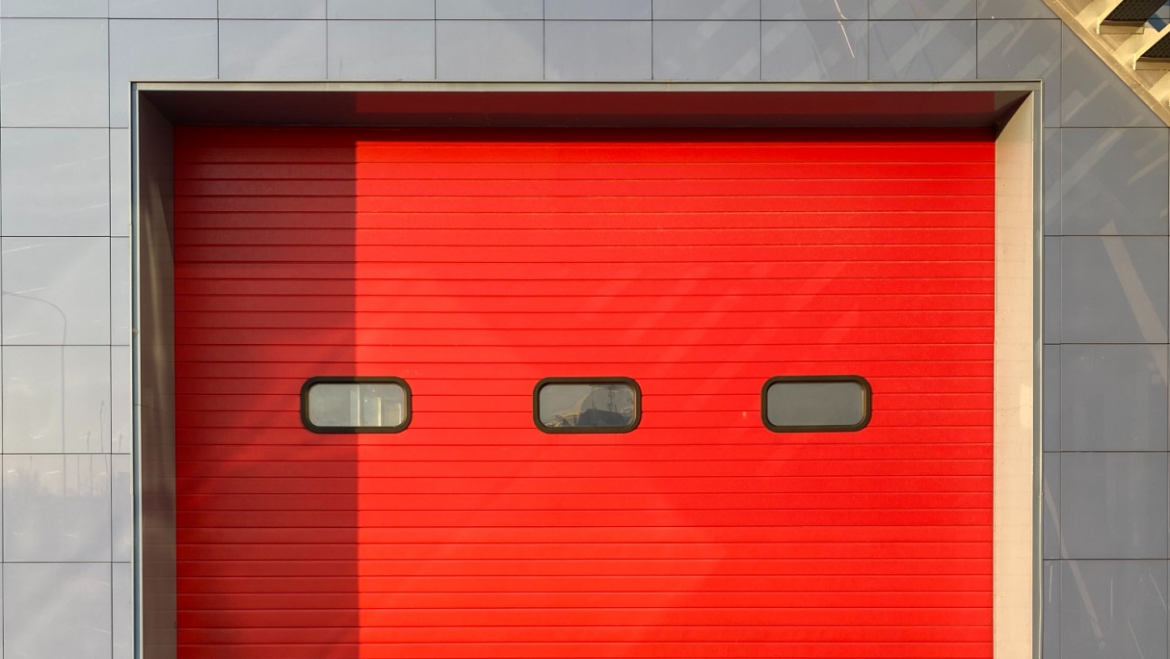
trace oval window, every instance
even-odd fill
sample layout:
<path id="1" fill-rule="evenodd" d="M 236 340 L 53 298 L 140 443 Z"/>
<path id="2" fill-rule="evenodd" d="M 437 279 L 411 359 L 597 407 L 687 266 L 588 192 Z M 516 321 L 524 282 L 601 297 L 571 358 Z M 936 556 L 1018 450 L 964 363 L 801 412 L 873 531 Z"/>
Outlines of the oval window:
<path id="1" fill-rule="evenodd" d="M 410 390 L 406 382 L 398 378 L 362 378 L 323 377 L 310 379 L 302 388 L 301 401 L 301 413 L 303 423 L 307 429 L 317 433 L 400 432 L 406 428 L 410 420 Z"/>
<path id="2" fill-rule="evenodd" d="M 854 376 L 810 376 L 806 377 L 778 377 L 770 379 L 764 386 L 762 405 L 764 425 L 776 432 L 850 432 L 860 430 L 868 424 L 871 414 L 872 390 L 865 378 Z"/>
<path id="3" fill-rule="evenodd" d="M 637 383 L 632 378 L 551 378 L 543 380 L 536 385 L 534 392 L 534 418 L 538 428 L 548 433 L 620 433 L 633 431 L 640 421 L 641 393 Z"/>

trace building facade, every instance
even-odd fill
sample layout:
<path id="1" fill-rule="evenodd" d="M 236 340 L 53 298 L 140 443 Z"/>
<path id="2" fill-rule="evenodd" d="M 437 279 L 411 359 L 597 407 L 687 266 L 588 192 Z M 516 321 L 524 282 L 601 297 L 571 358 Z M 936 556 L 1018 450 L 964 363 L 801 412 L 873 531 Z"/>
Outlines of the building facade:
<path id="1" fill-rule="evenodd" d="M 135 656 L 131 254 L 131 81 L 547 81 L 872 82 L 1043 81 L 1043 455 L 1040 634 L 1045 658 L 1168 657 L 1170 393 L 1166 374 L 1170 334 L 1170 140 L 1168 128 L 1042 0 L 0 0 L 0 377 L 2 381 L 2 655 L 18 658 L 128 659 Z"/>

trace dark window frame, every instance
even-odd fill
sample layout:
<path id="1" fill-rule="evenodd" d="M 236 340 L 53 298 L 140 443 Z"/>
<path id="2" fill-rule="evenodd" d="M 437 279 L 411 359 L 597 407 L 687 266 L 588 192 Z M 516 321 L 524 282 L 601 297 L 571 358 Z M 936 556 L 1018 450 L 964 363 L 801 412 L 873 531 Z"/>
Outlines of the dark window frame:
<path id="1" fill-rule="evenodd" d="M 407 429 L 411 423 L 413 410 L 411 388 L 404 379 L 392 376 L 381 377 L 377 376 L 317 376 L 306 380 L 300 391 L 300 414 L 302 423 L 307 430 L 319 434 L 353 434 L 366 433 L 397 434 Z M 404 393 L 404 412 L 402 424 L 394 426 L 317 426 L 309 419 L 309 390 L 319 384 L 393 384 L 401 387 Z"/>
<path id="2" fill-rule="evenodd" d="M 765 382 L 761 391 L 761 416 L 763 424 L 768 430 L 778 433 L 854 432 L 858 432 L 868 426 L 872 418 L 873 409 L 872 402 L 872 387 L 864 377 L 853 375 L 818 375 L 814 376 L 778 376 L 771 378 Z M 861 386 L 864 396 L 864 416 L 858 423 L 850 425 L 813 426 L 809 425 L 778 425 L 771 422 L 768 415 L 768 391 L 775 383 L 812 383 L 851 382 Z"/>
<path id="3" fill-rule="evenodd" d="M 642 390 L 633 378 L 622 376 L 607 376 L 605 377 L 548 377 L 537 382 L 533 390 L 532 414 L 534 423 L 539 430 L 548 434 L 625 434 L 634 431 L 640 424 L 642 416 Z M 542 388 L 551 384 L 588 385 L 620 384 L 630 387 L 634 395 L 634 417 L 628 425 L 619 427 L 548 427 L 542 421 L 540 415 L 540 393 Z"/>

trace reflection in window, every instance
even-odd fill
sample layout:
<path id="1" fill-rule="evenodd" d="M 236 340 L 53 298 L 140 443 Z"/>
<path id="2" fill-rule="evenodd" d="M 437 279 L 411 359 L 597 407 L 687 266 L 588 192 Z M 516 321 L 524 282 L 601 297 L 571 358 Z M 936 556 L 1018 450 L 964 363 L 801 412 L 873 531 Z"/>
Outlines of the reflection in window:
<path id="1" fill-rule="evenodd" d="M 860 430 L 869 423 L 872 393 L 868 382 L 862 378 L 850 376 L 815 376 L 811 377 L 781 377 L 770 379 L 764 388 L 763 399 L 764 424 L 770 429 L 779 432 L 843 432 Z"/>
<path id="2" fill-rule="evenodd" d="M 538 384 L 535 391 L 535 416 L 538 427 L 546 432 L 561 433 L 582 433 L 597 432 L 606 433 L 629 432 L 637 426 L 640 415 L 640 391 L 635 381 L 625 378 L 571 379 L 545 379 Z"/>
<path id="3" fill-rule="evenodd" d="M 405 382 L 396 378 L 314 378 L 306 383 L 302 390 L 302 419 L 306 427 L 314 432 L 327 433 L 350 432 L 397 432 L 403 430 L 409 422 L 410 410 L 409 406 L 410 392 Z"/>

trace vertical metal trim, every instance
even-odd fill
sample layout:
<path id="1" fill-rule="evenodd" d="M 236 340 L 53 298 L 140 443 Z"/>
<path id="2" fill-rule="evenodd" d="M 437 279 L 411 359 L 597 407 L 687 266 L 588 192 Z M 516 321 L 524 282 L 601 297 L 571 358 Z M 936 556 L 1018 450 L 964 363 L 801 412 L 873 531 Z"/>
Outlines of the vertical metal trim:
<path id="1" fill-rule="evenodd" d="M 491 88 L 521 93 L 537 91 L 548 93 L 578 89 L 640 89 L 666 91 L 673 86 L 669 83 L 649 81 L 625 84 L 524 83 L 397 83 L 343 84 L 324 82 L 282 83 L 155 82 L 130 84 L 130 237 L 132 334 L 131 338 L 133 531 L 132 572 L 134 658 L 145 659 L 143 558 L 142 441 L 141 387 L 142 383 L 142 302 L 141 271 L 142 245 L 141 182 L 142 178 L 141 93 L 146 90 L 187 90 L 194 91 L 247 90 L 256 92 L 290 90 L 324 94 L 357 90 L 393 92 L 456 91 L 471 93 Z M 1033 215 L 1033 415 L 1032 585 L 1033 600 L 1032 657 L 1039 659 L 1042 651 L 1041 544 L 1042 529 L 1040 500 L 1042 476 L 1042 356 L 1043 262 L 1043 109 L 1039 83 L 980 81 L 976 83 L 882 83 L 872 82 L 819 84 L 755 83 L 702 83 L 689 86 L 674 84 L 675 91 L 750 91 L 777 93 L 798 93 L 802 91 L 894 91 L 926 93 L 933 91 L 1030 91 L 1032 99 Z"/>
<path id="2" fill-rule="evenodd" d="M 131 410 L 132 428 L 131 443 L 132 465 L 132 534 L 133 540 L 131 573 L 132 579 L 133 639 L 134 659 L 143 659 L 143 637 L 142 620 L 143 616 L 142 559 L 141 463 L 140 374 L 140 293 L 140 195 L 139 116 L 137 83 L 131 83 L 130 88 L 130 166 L 131 178 L 130 182 L 131 222 L 130 232 L 131 286 Z"/>
<path id="3" fill-rule="evenodd" d="M 1042 639 L 1041 558 L 1042 526 L 1040 514 L 1043 378 L 1042 321 L 1043 299 L 1043 140 L 1041 92 L 1037 88 L 1004 124 L 997 138 L 996 195 L 995 458 L 995 528 L 994 555 L 995 605 L 995 651 L 1004 658 L 1040 657 Z M 1023 597 L 1028 597 L 1030 617 L 1024 619 Z M 1023 304 L 1024 287 L 1030 284 L 1031 300 Z M 1026 541 L 1031 544 L 1029 553 L 1021 551 Z M 1023 520 L 1024 513 L 1030 516 L 1030 525 Z M 1020 179 L 1030 175 L 1031 185 Z M 1030 357 L 1030 370 L 1023 358 Z M 1030 215 L 1031 227 L 1024 224 Z"/>
<path id="4" fill-rule="evenodd" d="M 1034 348 L 1033 379 L 1033 509 L 1033 556 L 1032 560 L 1033 578 L 1033 659 L 1041 659 L 1043 632 L 1043 576 L 1042 551 L 1043 441 L 1043 308 L 1045 291 L 1043 286 L 1044 256 L 1043 194 L 1044 190 L 1043 152 L 1044 142 L 1044 130 L 1043 81 L 1032 94 L 1034 101 L 1032 121 L 1033 145 L 1033 288 L 1034 292 L 1033 315 L 1033 344 Z"/>
<path id="5" fill-rule="evenodd" d="M 160 596 L 154 585 L 165 582 L 156 575 L 161 566 L 163 574 L 173 573 L 175 561 L 150 561 L 156 552 L 174 552 L 173 528 L 169 540 L 163 527 L 161 537 L 150 524 L 173 524 L 173 499 L 166 501 L 175 474 L 164 473 L 169 463 L 173 469 L 173 416 L 169 436 L 162 424 L 173 411 L 173 383 L 167 387 L 166 373 L 173 373 L 173 359 L 167 353 L 174 313 L 167 313 L 174 294 L 167 287 L 174 274 L 165 270 L 170 267 L 170 222 L 173 180 L 171 123 L 137 92 L 131 97 L 131 216 L 132 330 L 131 345 L 133 501 L 133 575 L 135 657 L 174 658 L 173 641 L 156 642 L 157 637 L 173 629 L 174 621 L 159 617 L 173 614 L 174 604 L 157 603 Z M 161 244 L 160 251 L 152 250 L 151 240 Z M 173 585 L 163 588 L 173 592 Z"/>

